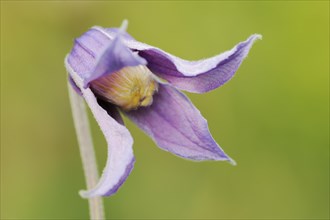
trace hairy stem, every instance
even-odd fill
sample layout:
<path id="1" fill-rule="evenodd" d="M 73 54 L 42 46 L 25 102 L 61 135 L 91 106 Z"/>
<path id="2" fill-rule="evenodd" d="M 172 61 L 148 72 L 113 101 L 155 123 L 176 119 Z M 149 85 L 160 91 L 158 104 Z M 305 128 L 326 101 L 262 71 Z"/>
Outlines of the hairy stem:
<path id="1" fill-rule="evenodd" d="M 95 187 L 99 179 L 98 171 L 94 149 L 90 130 L 88 118 L 85 105 L 83 98 L 78 95 L 74 90 L 70 84 L 68 86 L 71 105 L 73 116 L 74 123 L 78 140 L 85 178 L 86 179 L 87 189 L 91 189 Z M 101 220 L 105 219 L 104 213 L 103 202 L 101 197 L 94 197 L 88 199 L 89 202 L 90 218 L 94 220 Z"/>

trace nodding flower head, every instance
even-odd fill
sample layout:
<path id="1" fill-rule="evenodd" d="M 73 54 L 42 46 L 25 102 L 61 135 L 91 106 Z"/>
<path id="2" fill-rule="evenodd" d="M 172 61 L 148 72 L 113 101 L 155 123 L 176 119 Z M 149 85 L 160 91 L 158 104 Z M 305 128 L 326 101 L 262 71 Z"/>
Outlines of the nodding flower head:
<path id="1" fill-rule="evenodd" d="M 114 194 L 124 182 L 133 168 L 135 160 L 132 149 L 133 141 L 130 133 L 124 125 L 120 113 L 124 114 L 154 140 L 158 147 L 180 157 L 196 161 L 210 160 L 234 162 L 220 147 L 213 138 L 209 131 L 207 122 L 200 112 L 180 90 L 196 93 L 205 93 L 221 86 L 232 78 L 249 51 L 254 42 L 262 37 L 257 34 L 253 34 L 245 41 L 239 43 L 230 50 L 210 58 L 197 61 L 187 61 L 174 56 L 158 48 L 137 41 L 125 31 L 127 24 L 126 21 L 120 29 L 112 28 L 93 27 L 76 40 L 72 49 L 65 59 L 65 63 L 72 86 L 83 97 L 90 108 L 106 139 L 108 146 L 108 159 L 99 183 L 92 189 L 81 193 L 82 197 L 107 196 Z"/>

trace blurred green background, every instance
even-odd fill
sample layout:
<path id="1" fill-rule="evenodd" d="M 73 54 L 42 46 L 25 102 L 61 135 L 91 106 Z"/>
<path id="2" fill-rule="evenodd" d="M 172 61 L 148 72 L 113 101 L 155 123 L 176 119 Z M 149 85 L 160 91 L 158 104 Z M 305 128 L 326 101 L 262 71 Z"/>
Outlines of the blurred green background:
<path id="1" fill-rule="evenodd" d="M 157 148 L 152 141 L 131 123 L 126 122 L 135 140 L 134 147 L 137 162 L 128 180 L 116 195 L 105 199 L 106 215 L 110 218 L 198 218 L 241 219 L 248 218 L 329 219 L 329 1 L 231 2 L 222 1 L 214 2 L 183 1 L 179 2 L 91 2 L 83 1 L 63 2 L 47 2 L 1 1 L 1 219 L 88 218 L 87 201 L 78 197 L 78 190 L 85 188 L 85 184 L 71 114 L 67 91 L 67 77 L 63 61 L 73 44 L 73 40 L 94 25 L 109 27 L 119 26 L 124 18 L 129 20 L 128 32 L 140 41 L 159 47 L 182 58 L 193 60 L 208 57 L 232 48 L 235 44 L 246 39 L 252 33 L 263 34 L 263 40 L 257 41 L 235 77 L 225 86 L 203 95 L 188 94 L 209 122 L 210 129 L 214 137 L 227 153 L 238 162 L 236 167 L 224 162 L 210 162 L 196 163 L 180 159 Z M 91 120 L 99 168 L 103 168 L 106 158 L 106 144 L 96 123 Z"/>

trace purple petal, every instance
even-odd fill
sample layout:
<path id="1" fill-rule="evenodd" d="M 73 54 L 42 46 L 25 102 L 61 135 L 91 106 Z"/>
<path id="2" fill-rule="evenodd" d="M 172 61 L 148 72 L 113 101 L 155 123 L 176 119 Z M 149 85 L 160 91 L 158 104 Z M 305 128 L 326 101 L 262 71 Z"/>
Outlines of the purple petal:
<path id="1" fill-rule="evenodd" d="M 129 66 L 145 65 L 146 61 L 135 53 L 132 52 L 128 47 L 123 44 L 122 39 L 128 34 L 119 32 L 114 33 L 114 37 L 110 39 L 101 32 L 96 29 L 91 29 L 75 40 L 75 44 L 68 58 L 69 63 L 73 69 L 83 80 L 84 84 L 84 88 L 86 88 L 90 82 L 106 74 L 110 74 L 124 67 Z"/>
<path id="2" fill-rule="evenodd" d="M 175 87 L 179 89 L 197 93 L 204 93 L 219 87 L 231 79 L 246 56 L 247 56 L 250 49 L 253 44 L 257 39 L 261 39 L 261 35 L 253 34 L 245 41 L 238 44 L 230 50 L 216 56 L 210 58 L 197 61 L 189 61 L 181 59 L 163 51 L 160 49 L 137 41 L 130 37 L 123 38 L 123 41 L 131 50 L 138 51 L 140 56 L 146 59 L 148 63 L 147 66 L 153 73 L 166 80 Z M 93 27 L 98 30 L 103 31 L 104 35 L 107 35 L 109 39 L 113 39 L 116 33 L 116 31 L 112 29 L 103 29 L 99 27 Z"/>
<path id="3" fill-rule="evenodd" d="M 148 107 L 139 109 L 134 111 L 126 112 L 127 116 L 134 122 L 156 142 L 159 147 L 181 157 L 193 160 L 226 160 L 235 163 L 232 159 L 228 157 L 213 139 L 209 131 L 207 122 L 200 113 L 198 109 L 194 106 L 186 96 L 169 85 L 159 85 L 159 89 L 158 93 L 154 95 L 154 100 L 152 105 Z"/>
<path id="4" fill-rule="evenodd" d="M 104 135 L 108 145 L 108 156 L 106 164 L 99 182 L 96 187 L 88 191 L 81 191 L 81 197 L 109 196 L 116 192 L 126 179 L 133 168 L 135 160 L 132 148 L 133 140 L 127 128 L 111 117 L 108 112 L 113 112 L 116 115 L 116 109 L 107 109 L 107 111 L 100 106 L 96 98 L 90 88 L 84 89 L 83 86 L 83 79 L 72 68 L 67 59 L 65 62 L 67 70 L 78 88 L 79 88 L 83 96 L 91 110 Z M 116 117 L 119 121 L 118 115 Z"/>
<path id="5" fill-rule="evenodd" d="M 203 60 L 190 62 L 172 56 L 157 49 L 153 49 L 143 50 L 139 52 L 140 56 L 145 58 L 148 62 L 148 68 L 159 77 L 164 79 L 177 88 L 183 90 L 196 93 L 202 93 L 210 91 L 221 86 L 231 79 L 248 53 L 254 41 L 261 37 L 258 35 L 252 35 L 247 41 L 240 43 L 231 50 L 211 58 Z"/>

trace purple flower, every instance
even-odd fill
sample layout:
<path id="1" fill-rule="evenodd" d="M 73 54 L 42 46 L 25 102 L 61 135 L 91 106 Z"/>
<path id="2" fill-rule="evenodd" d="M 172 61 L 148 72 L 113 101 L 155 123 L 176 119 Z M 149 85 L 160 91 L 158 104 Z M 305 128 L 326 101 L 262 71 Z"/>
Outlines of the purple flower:
<path id="1" fill-rule="evenodd" d="M 238 44 L 232 49 L 214 57 L 198 61 L 188 61 L 181 59 L 152 46 L 137 41 L 124 31 L 125 29 L 93 27 L 75 41 L 74 47 L 65 59 L 65 63 L 71 83 L 78 93 L 82 95 L 91 110 L 105 137 L 108 145 L 108 159 L 100 180 L 95 188 L 82 193 L 82 197 L 105 196 L 110 196 L 118 190 L 132 170 L 135 160 L 132 149 L 133 141 L 131 135 L 125 126 L 119 112 L 123 113 L 155 141 L 158 146 L 162 149 L 184 158 L 197 161 L 208 160 L 216 160 L 234 162 L 219 146 L 210 134 L 207 122 L 189 99 L 180 90 L 196 93 L 204 93 L 219 87 L 231 79 L 241 63 L 248 53 L 255 40 L 262 37 L 256 34 L 252 35 L 245 41 Z"/>

